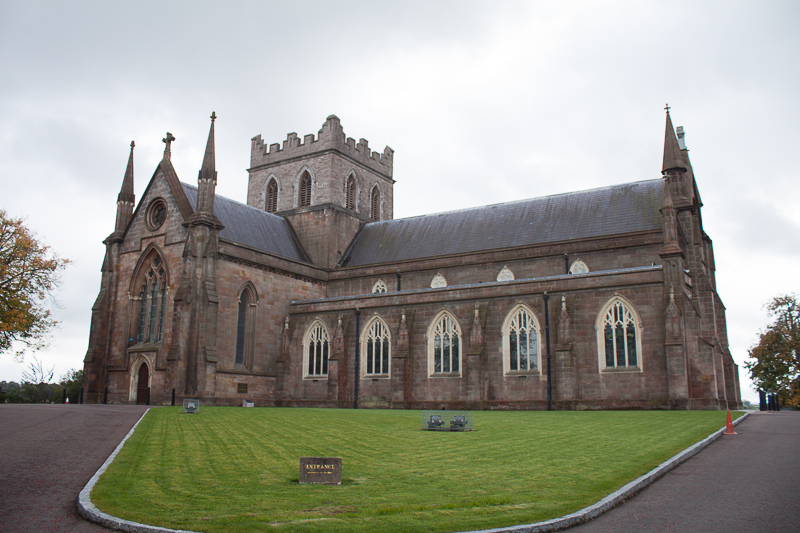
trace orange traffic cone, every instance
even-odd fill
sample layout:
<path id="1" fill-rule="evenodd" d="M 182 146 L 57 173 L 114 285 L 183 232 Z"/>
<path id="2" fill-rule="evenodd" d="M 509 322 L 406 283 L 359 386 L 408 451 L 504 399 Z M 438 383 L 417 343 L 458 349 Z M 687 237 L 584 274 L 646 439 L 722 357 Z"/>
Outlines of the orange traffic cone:
<path id="1" fill-rule="evenodd" d="M 728 409 L 727 416 L 726 430 L 724 434 L 727 435 L 734 435 L 738 434 L 734 431 L 733 424 L 730 409 Z"/>
<path id="2" fill-rule="evenodd" d="M 69 399 L 67 396 L 65 403 L 68 404 L 69 404 Z"/>

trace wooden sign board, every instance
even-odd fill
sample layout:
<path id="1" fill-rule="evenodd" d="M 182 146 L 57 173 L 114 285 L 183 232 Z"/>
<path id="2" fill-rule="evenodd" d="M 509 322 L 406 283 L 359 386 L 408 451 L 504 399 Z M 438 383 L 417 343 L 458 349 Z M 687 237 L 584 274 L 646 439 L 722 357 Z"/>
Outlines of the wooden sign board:
<path id="1" fill-rule="evenodd" d="M 342 485 L 342 457 L 301 457 L 299 468 L 299 483 L 326 484 Z"/>

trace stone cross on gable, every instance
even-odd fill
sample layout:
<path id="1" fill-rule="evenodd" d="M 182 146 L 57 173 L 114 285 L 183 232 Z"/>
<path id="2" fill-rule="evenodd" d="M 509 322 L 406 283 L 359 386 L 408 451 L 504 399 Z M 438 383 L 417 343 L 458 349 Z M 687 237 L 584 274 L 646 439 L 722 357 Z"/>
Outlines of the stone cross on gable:
<path id="1" fill-rule="evenodd" d="M 171 142 L 176 140 L 176 139 L 170 132 L 166 132 L 166 137 L 162 140 L 166 145 L 165 149 L 166 151 L 170 151 L 171 147 Z"/>

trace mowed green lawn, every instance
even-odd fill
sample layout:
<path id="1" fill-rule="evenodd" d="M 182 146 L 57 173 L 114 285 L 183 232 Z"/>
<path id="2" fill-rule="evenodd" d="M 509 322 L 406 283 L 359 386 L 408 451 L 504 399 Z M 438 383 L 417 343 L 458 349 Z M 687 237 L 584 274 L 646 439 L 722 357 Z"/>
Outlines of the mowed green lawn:
<path id="1" fill-rule="evenodd" d="M 726 424 L 725 411 L 612 412 L 472 411 L 475 432 L 432 432 L 420 430 L 420 411 L 201 407 L 198 414 L 182 414 L 180 407 L 151 409 L 92 492 L 92 500 L 101 510 L 122 518 L 164 527 L 209 532 L 296 531 L 305 532 L 400 531 L 463 531 L 530 523 L 565 515 L 592 504 Z M 342 456 L 342 486 L 298 484 L 300 456 Z"/>

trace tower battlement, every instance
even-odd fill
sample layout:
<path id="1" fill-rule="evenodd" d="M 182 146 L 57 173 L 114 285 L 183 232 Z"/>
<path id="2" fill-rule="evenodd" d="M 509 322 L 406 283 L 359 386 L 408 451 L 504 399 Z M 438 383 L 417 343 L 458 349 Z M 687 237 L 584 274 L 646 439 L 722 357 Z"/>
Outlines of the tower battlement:
<path id="1" fill-rule="evenodd" d="M 296 133 L 289 133 L 286 140 L 282 143 L 274 143 L 267 146 L 263 140 L 260 134 L 251 139 L 251 170 L 261 167 L 283 162 L 298 157 L 306 157 L 322 151 L 334 150 L 362 164 L 379 174 L 391 179 L 393 171 L 393 150 L 386 145 L 382 153 L 370 150 L 367 140 L 362 138 L 357 143 L 352 137 L 346 137 L 338 117 L 331 115 L 326 120 L 315 139 L 314 134 L 303 135 L 302 143 Z"/>

